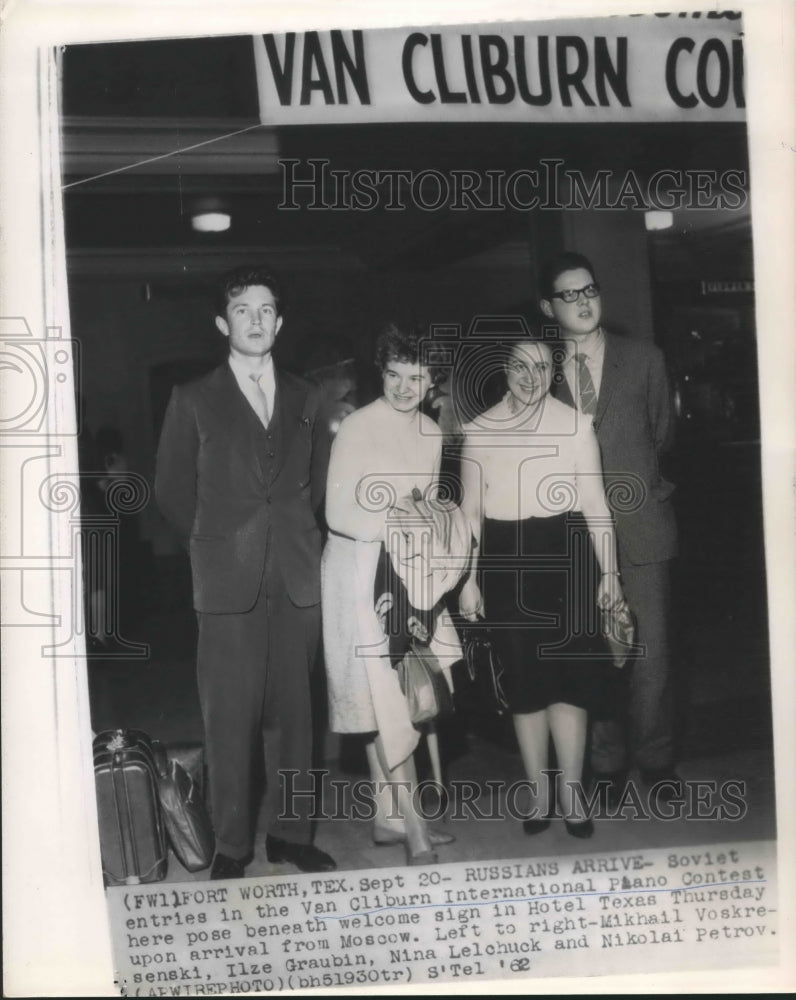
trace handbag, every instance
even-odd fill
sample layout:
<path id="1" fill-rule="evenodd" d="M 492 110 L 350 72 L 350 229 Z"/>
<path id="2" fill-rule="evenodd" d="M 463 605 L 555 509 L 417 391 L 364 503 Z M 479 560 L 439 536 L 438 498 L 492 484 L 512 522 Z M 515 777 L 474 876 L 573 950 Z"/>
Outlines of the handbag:
<path id="1" fill-rule="evenodd" d="M 406 698 L 411 721 L 415 727 L 453 713 L 453 701 L 449 686 L 437 659 L 428 647 L 413 641 L 396 668 L 401 689 Z"/>
<path id="2" fill-rule="evenodd" d="M 166 753 L 169 760 L 176 760 L 193 781 L 201 798 L 205 799 L 205 791 L 206 773 L 204 757 L 204 745 L 200 742 L 190 741 L 171 743 L 166 747 Z"/>
<path id="3" fill-rule="evenodd" d="M 172 849 L 183 867 L 190 872 L 202 871 L 211 864 L 214 852 L 215 838 L 209 815 L 197 783 L 177 759 L 169 758 L 163 745 L 155 741 L 154 749 L 157 772 L 158 795 L 164 823 Z"/>
<path id="4" fill-rule="evenodd" d="M 503 684 L 504 669 L 494 644 L 491 630 L 487 628 L 468 628 L 463 629 L 463 653 L 466 667 L 470 681 L 480 685 L 489 704 L 500 716 L 506 713 L 509 707 Z"/>
<path id="5" fill-rule="evenodd" d="M 634 617 L 626 601 L 624 600 L 614 607 L 606 607 L 600 606 L 601 624 L 601 629 L 612 658 L 614 666 L 621 669 L 625 664 L 629 655 L 635 651 L 634 643 L 635 625 Z"/>

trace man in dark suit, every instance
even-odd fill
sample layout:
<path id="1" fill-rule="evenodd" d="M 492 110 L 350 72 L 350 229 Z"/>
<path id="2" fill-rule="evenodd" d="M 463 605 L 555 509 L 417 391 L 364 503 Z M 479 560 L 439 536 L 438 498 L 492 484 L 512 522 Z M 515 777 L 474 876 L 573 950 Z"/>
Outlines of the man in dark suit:
<path id="1" fill-rule="evenodd" d="M 296 771 L 294 788 L 308 788 L 312 736 L 309 677 L 319 640 L 321 535 L 315 515 L 323 499 L 329 450 L 328 432 L 319 414 L 320 390 L 303 379 L 275 369 L 270 353 L 282 324 L 280 293 L 275 278 L 262 269 L 240 268 L 225 276 L 219 284 L 215 323 L 229 345 L 229 360 L 205 377 L 174 389 L 164 421 L 157 458 L 156 493 L 162 512 L 188 542 L 198 625 L 197 676 L 205 732 L 211 807 L 217 842 L 211 878 L 241 877 L 252 853 L 255 806 L 251 783 L 256 755 L 264 750 L 268 830 L 266 845 L 269 861 L 290 861 L 304 871 L 331 871 L 337 866 L 327 854 L 312 846 L 308 809 L 296 807 L 295 818 L 283 810 L 279 772 Z"/>
<path id="2" fill-rule="evenodd" d="M 674 771 L 673 709 L 669 649 L 670 564 L 677 551 L 677 531 L 670 497 L 674 487 L 660 475 L 659 456 L 671 441 L 674 419 L 663 355 L 650 341 L 625 339 L 602 329 L 600 291 L 592 264 L 582 255 L 566 252 L 548 263 L 540 278 L 541 310 L 559 326 L 563 349 L 552 392 L 593 421 L 601 451 L 607 499 L 615 517 L 619 564 L 624 592 L 637 622 L 636 640 L 645 650 L 630 666 L 628 710 L 630 748 L 643 780 L 664 798 L 680 793 L 680 780 Z M 611 800 L 617 802 L 625 783 L 629 761 L 620 719 L 595 720 L 592 729 L 591 761 L 595 779 L 607 781 Z"/>

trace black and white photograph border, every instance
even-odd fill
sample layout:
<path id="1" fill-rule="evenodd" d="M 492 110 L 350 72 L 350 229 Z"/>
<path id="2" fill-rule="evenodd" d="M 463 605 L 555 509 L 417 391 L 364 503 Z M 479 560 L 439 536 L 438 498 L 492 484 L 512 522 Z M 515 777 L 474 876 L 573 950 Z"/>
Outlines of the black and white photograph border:
<path id="1" fill-rule="evenodd" d="M 783 941 L 793 924 L 790 791 L 793 781 L 793 418 L 793 344 L 779 335 L 793 324 L 793 118 L 791 112 L 794 4 L 750 3 L 743 10 L 749 145 L 732 122 L 705 122 L 700 136 L 679 125 L 545 124 L 530 138 L 520 124 L 440 125 L 427 158 L 418 149 L 416 124 L 288 124 L 243 133 L 222 152 L 205 131 L 124 130 L 108 119 L 114 102 L 134 108 L 142 87 L 114 76 L 113 44 L 161 51 L 189 35 L 212 52 L 266 31 L 360 29 L 375 39 L 379 27 L 507 21 L 532 22 L 554 13 L 525 4 L 469 12 L 462 5 L 383 12 L 314 6 L 287 13 L 275 5 L 225 10 L 223 25 L 199 5 L 185 31 L 186 8 L 174 6 L 157 31 L 141 21 L 148 7 L 98 12 L 90 37 L 73 4 L 9 6 L 3 44 L 2 300 L 4 408 L 2 434 L 4 941 L 8 995 L 108 995 L 114 976 L 99 845 L 91 739 L 98 730 L 141 727 L 174 748 L 201 741 L 187 562 L 151 500 L 156 439 L 171 386 L 217 365 L 222 342 L 200 290 L 215 273 L 255 255 L 274 262 L 289 292 L 279 364 L 324 381 L 330 393 L 356 387 L 359 405 L 374 398 L 370 365 L 376 318 L 412 299 L 448 347 L 502 334 L 511 322 L 540 323 L 535 286 L 547 245 L 582 250 L 597 263 L 608 327 L 627 333 L 651 322 L 677 392 L 679 442 L 673 453 L 683 544 L 675 579 L 681 699 L 678 770 L 691 816 L 668 823 L 631 795 L 622 818 L 595 818 L 596 835 L 584 846 L 559 823 L 529 839 L 519 817 L 479 818 L 495 808 L 477 797 L 497 777 L 516 787 L 524 774 L 506 719 L 474 713 L 464 674 L 456 677 L 462 723 L 439 728 L 448 800 L 436 828 L 457 838 L 438 852 L 442 863 L 595 855 L 776 840 L 779 857 L 779 926 Z M 347 872 L 402 867 L 402 849 L 373 850 L 367 821 L 333 818 L 348 809 L 350 784 L 368 778 L 358 741 L 331 736 L 321 718 L 316 733 L 318 771 L 326 781 L 315 841 Z M 794 973 L 783 955 L 780 968 L 590 979 L 589 990 L 788 989 Z M 646 178 L 665 170 L 683 170 L 696 202 L 683 207 L 682 241 L 644 228 L 643 215 L 668 206 L 652 202 L 621 211 L 612 199 L 629 174 Z M 180 148 L 178 198 L 200 198 L 213 176 L 237 211 L 261 202 L 234 239 L 205 243 L 185 228 L 189 212 L 173 198 L 175 171 L 162 163 Z M 495 164 L 499 203 L 458 215 L 448 205 L 425 205 L 416 174 L 431 169 L 454 184 Z M 361 212 L 344 180 L 360 171 L 408 169 L 402 210 Z M 551 199 L 550 177 L 559 185 L 561 163 L 582 181 L 607 166 L 602 209 L 573 206 L 570 171 L 543 214 L 523 199 Z M 188 107 L 216 100 L 216 120 L 232 119 L 242 83 L 232 68 L 224 90 L 187 94 Z M 85 584 L 99 557 L 121 568 L 106 607 Z M 313 211 L 305 203 L 318 189 L 296 187 L 297 170 L 317 171 L 323 160 L 337 173 Z M 706 170 L 718 181 L 725 219 L 714 233 L 701 200 Z M 560 4 L 555 17 L 639 13 L 638 6 Z M 500 989 L 563 991 L 571 979 L 501 979 Z M 294 869 L 269 863 L 260 834 L 247 876 L 285 875 Z M 264 198 L 241 165 L 263 155 L 272 169 Z M 208 871 L 189 874 L 172 853 L 165 885 L 206 880 Z M 723 340 L 721 324 L 757 340 L 745 354 Z M 480 128 L 501 140 L 494 159 L 466 133 Z M 598 137 L 616 147 L 634 133 L 626 156 L 593 151 Z M 342 396 L 330 398 L 332 425 L 351 407 Z M 774 38 L 785 52 L 775 64 L 766 53 Z M 456 392 L 439 407 L 458 419 Z M 95 119 L 79 122 L 86 93 Z M 148 158 L 149 169 L 113 171 Z M 723 473 L 732 487 L 715 488 Z"/>

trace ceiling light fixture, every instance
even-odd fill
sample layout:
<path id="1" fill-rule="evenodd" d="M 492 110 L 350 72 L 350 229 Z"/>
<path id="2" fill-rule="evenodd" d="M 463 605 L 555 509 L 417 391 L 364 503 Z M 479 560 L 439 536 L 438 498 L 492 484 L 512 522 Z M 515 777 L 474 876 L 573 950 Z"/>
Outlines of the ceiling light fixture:
<path id="1" fill-rule="evenodd" d="M 664 230 L 670 228 L 674 225 L 674 217 L 672 211 L 651 210 L 645 212 L 644 216 L 645 222 L 645 227 L 647 231 L 653 231 Z"/>
<path id="2" fill-rule="evenodd" d="M 229 229 L 231 225 L 231 217 L 227 205 L 218 197 L 209 197 L 198 200 L 193 207 L 191 215 L 191 224 L 193 229 L 198 232 L 223 232 Z"/>

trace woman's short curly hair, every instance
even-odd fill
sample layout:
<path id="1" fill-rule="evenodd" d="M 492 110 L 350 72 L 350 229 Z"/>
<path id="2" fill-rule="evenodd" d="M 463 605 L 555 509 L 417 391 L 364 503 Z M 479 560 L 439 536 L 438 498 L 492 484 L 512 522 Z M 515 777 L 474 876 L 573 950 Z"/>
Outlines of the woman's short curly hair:
<path id="1" fill-rule="evenodd" d="M 431 342 L 422 325 L 416 323 L 406 324 L 390 321 L 384 325 L 376 341 L 375 350 L 375 364 L 382 375 L 391 362 L 402 362 L 419 365 L 428 368 L 433 384 L 437 384 L 443 380 L 447 373 L 447 366 L 440 365 L 441 355 L 440 348 Z"/>

